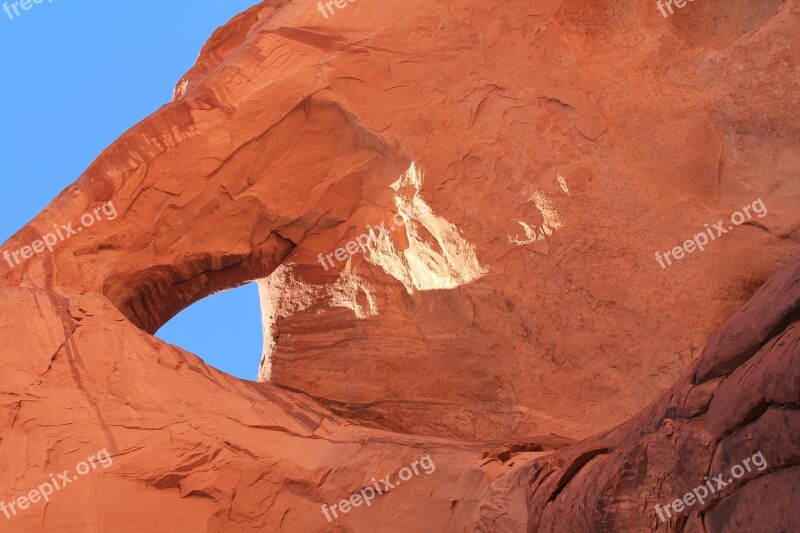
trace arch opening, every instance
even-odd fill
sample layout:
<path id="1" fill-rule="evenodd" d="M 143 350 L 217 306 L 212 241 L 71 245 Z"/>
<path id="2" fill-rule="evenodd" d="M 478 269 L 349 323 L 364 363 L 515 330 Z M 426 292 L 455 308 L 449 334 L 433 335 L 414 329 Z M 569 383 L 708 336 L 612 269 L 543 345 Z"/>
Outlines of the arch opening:
<path id="1" fill-rule="evenodd" d="M 190 351 L 202 359 L 207 364 L 240 379 L 255 381 L 258 374 L 263 342 L 261 313 L 257 282 L 250 282 L 238 287 L 211 294 L 187 307 L 173 317 L 156 332 L 155 336 L 164 341 Z"/>

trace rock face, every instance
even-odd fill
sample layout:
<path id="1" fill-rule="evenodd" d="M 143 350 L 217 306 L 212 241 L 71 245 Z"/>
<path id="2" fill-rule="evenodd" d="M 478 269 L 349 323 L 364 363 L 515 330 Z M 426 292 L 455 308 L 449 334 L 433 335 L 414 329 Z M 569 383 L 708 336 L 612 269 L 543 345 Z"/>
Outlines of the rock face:
<path id="1" fill-rule="evenodd" d="M 78 179 L 2 247 L 13 254 L 0 275 L 3 381 L 0 397 L 0 496 L 8 503 L 105 448 L 114 464 L 80 476 L 43 502 L 23 503 L 0 518 L 0 531 L 796 531 L 800 516 L 792 501 L 800 485 L 798 320 L 800 313 L 797 116 L 800 9 L 796 0 L 692 4 L 665 18 L 650 1 L 358 2 L 328 8 L 306 1 L 262 2 L 214 33 L 194 67 L 176 84 L 174 100 L 120 137 Z M 260 282 L 265 338 L 259 384 L 238 380 L 205 366 L 197 357 L 151 336 L 161 325 L 194 301 L 252 280 Z M 699 503 L 674 501 L 746 460 L 748 469 Z M 51 251 L 25 252 L 41 236 L 64 229 Z M 397 487 L 363 504 L 385 477 Z M 683 242 L 707 234 L 704 252 Z"/>
<path id="2" fill-rule="evenodd" d="M 800 510 L 790 502 L 800 488 L 800 255 L 796 256 L 715 334 L 702 356 L 662 398 L 621 426 L 527 466 L 523 476 L 530 480 L 528 529 L 534 531 L 647 531 L 651 530 L 710 531 L 797 531 L 800 527 Z M 707 483 L 708 501 L 691 503 L 683 514 L 669 513 L 660 508 Z"/>

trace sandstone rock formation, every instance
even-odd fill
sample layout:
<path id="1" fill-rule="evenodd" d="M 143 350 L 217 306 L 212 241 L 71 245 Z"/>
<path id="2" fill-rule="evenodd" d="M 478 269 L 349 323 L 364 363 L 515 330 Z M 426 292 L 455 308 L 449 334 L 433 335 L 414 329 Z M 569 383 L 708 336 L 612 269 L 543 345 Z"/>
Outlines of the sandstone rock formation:
<path id="1" fill-rule="evenodd" d="M 800 529 L 797 507 L 789 504 L 798 487 L 798 318 L 800 314 L 797 115 L 800 6 L 796 0 L 732 1 L 722 6 L 698 2 L 665 19 L 649 1 L 564 0 L 353 2 L 324 17 L 312 1 L 263 1 L 215 32 L 192 69 L 176 84 L 174 100 L 117 139 L 76 181 L 2 247 L 15 250 L 111 201 L 119 215 L 87 228 L 0 275 L 3 381 L 0 399 L 0 498 L 10 501 L 106 447 L 115 462 L 0 523 L 1 531 L 792 531 Z M 208 367 L 197 357 L 151 336 L 168 319 L 200 298 L 258 279 L 266 336 L 259 383 L 238 380 Z M 769 467 L 749 472 L 715 497 L 661 522 L 654 510 L 760 450 Z M 329 522 L 321 510 L 429 455 L 436 472 L 417 475 L 390 492 Z M 759 200 L 768 209 L 664 269 L 652 258 Z"/>

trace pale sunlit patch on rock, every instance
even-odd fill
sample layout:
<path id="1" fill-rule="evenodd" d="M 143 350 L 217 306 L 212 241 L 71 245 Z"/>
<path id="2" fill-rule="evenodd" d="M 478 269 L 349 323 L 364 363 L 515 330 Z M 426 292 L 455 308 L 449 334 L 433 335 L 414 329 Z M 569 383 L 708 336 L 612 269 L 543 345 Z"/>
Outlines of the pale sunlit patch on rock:
<path id="1" fill-rule="evenodd" d="M 331 298 L 330 307 L 343 307 L 351 309 L 359 319 L 363 319 L 369 316 L 374 316 L 378 314 L 378 310 L 373 289 L 365 279 L 352 269 L 351 260 L 348 261 L 336 282 L 329 290 Z M 360 294 L 364 294 L 367 304 L 366 310 L 358 301 Z"/>
<path id="2" fill-rule="evenodd" d="M 409 168 L 391 187 L 400 194 L 394 196 L 398 212 L 407 214 L 404 229 L 409 246 L 400 253 L 390 235 L 385 234 L 370 242 L 367 260 L 380 267 L 388 274 L 403 283 L 409 293 L 419 290 L 451 289 L 482 278 L 489 271 L 477 259 L 475 246 L 464 239 L 455 225 L 434 213 L 420 195 L 423 179 L 422 173 L 413 162 Z M 411 198 L 407 198 L 399 191 L 408 185 L 414 188 Z"/>
<path id="3" fill-rule="evenodd" d="M 560 187 L 569 197 L 570 193 L 564 177 L 559 174 L 557 177 Z"/>
<path id="4" fill-rule="evenodd" d="M 555 209 L 552 202 L 539 191 L 534 191 L 530 197 L 536 207 L 542 215 L 543 221 L 540 226 L 533 226 L 523 221 L 518 222 L 522 227 L 525 234 L 525 238 L 521 238 L 518 234 L 513 237 L 511 235 L 507 235 L 509 243 L 521 246 L 533 243 L 540 238 L 552 235 L 555 231 L 563 226 Z M 567 188 L 565 184 L 563 188 Z"/>

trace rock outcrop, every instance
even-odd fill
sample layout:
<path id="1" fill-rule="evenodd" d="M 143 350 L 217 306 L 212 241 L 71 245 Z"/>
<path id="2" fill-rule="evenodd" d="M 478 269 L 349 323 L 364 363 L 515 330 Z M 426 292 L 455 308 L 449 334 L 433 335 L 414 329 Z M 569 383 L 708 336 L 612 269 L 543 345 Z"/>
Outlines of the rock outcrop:
<path id="1" fill-rule="evenodd" d="M 174 100 L 120 137 L 70 186 L 2 247 L 15 252 L 69 222 L 76 233 L 0 273 L 3 384 L 0 396 L 0 496 L 6 503 L 105 448 L 114 465 L 79 478 L 49 499 L 0 520 L 0 531 L 732 531 L 798 531 L 800 515 L 790 502 L 798 487 L 798 330 L 800 283 L 798 116 L 798 0 L 732 1 L 722 7 L 700 1 L 666 18 L 648 1 L 538 0 L 380 3 L 360 0 L 323 14 L 312 1 L 267 1 L 242 13 L 212 35 L 195 65 L 176 85 Z M 259 281 L 265 332 L 259 384 L 233 378 L 151 335 L 175 314 L 205 296 L 255 280 Z M 711 498 L 660 520 L 655 506 L 667 504 L 760 451 L 769 466 L 748 471 Z M 394 481 L 424 456 L 436 470 L 415 473 L 392 490 L 329 521 L 321 510 L 390 476 Z M 719 223 L 724 231 L 699 250 L 662 267 L 654 257 Z M 736 227 L 725 222 L 747 206 L 749 215 Z M 87 212 L 98 216 L 90 225 L 78 223 Z M 99 220 L 110 204 L 116 215 Z"/>

